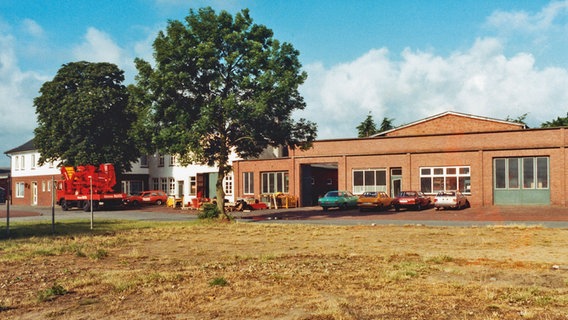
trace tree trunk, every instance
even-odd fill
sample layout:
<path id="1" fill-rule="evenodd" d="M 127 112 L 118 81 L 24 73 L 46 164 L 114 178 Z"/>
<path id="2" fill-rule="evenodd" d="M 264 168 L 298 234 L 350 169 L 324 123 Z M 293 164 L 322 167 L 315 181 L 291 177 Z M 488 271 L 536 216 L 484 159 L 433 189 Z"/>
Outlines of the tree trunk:
<path id="1" fill-rule="evenodd" d="M 225 210 L 224 201 L 225 203 L 225 193 L 223 183 L 224 178 L 227 172 L 227 167 L 225 163 L 219 165 L 217 181 L 216 182 L 216 191 L 217 207 L 220 213 L 220 218 L 223 219 L 229 220 L 230 218 L 227 214 Z"/>

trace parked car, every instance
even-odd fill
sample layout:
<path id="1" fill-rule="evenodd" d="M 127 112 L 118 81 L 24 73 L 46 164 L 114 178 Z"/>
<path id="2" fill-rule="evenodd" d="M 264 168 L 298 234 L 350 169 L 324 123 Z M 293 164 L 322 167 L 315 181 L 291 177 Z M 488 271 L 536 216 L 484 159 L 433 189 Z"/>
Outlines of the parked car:
<path id="1" fill-rule="evenodd" d="M 340 209 L 346 209 L 350 207 L 357 207 L 357 203 L 358 197 L 354 195 L 348 191 L 329 191 L 323 197 L 318 199 L 318 203 L 323 209 L 323 211 L 327 211 L 329 208 L 336 207 Z"/>
<path id="2" fill-rule="evenodd" d="M 448 208 L 460 209 L 464 208 L 469 207 L 469 202 L 466 197 L 460 191 L 455 190 L 451 191 L 446 191 L 438 192 L 434 200 L 434 206 L 437 211 L 441 208 L 447 209 Z"/>
<path id="3" fill-rule="evenodd" d="M 389 195 L 384 192 L 364 192 L 359 198 L 357 202 L 360 211 L 369 210 L 384 210 L 390 208 L 392 204 L 393 199 Z"/>
<path id="4" fill-rule="evenodd" d="M 168 197 L 166 193 L 162 191 L 158 190 L 151 190 L 149 191 L 144 191 L 134 195 L 127 197 L 127 204 L 133 206 L 139 206 L 145 204 L 152 204 L 161 205 L 166 203 Z"/>
<path id="5" fill-rule="evenodd" d="M 401 191 L 398 195 L 393 201 L 393 206 L 397 212 L 402 208 L 411 209 L 411 208 L 419 211 L 430 206 L 431 204 L 431 199 L 420 191 Z"/>

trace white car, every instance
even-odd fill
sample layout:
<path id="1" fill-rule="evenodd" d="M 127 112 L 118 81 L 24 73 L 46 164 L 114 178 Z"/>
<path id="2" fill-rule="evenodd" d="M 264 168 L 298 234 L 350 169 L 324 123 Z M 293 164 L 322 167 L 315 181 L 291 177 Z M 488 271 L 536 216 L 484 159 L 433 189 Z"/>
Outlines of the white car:
<path id="1" fill-rule="evenodd" d="M 456 190 L 450 191 L 443 191 L 439 192 L 435 197 L 434 202 L 434 206 L 437 211 L 441 208 L 447 209 L 448 208 L 460 209 L 470 207 L 469 202 L 465 196 L 461 192 Z"/>

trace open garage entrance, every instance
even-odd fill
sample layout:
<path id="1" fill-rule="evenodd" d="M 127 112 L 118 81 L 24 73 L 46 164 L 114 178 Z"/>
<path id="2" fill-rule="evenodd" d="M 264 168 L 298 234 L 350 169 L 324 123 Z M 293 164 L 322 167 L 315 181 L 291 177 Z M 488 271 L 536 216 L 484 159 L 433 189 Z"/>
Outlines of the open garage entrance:
<path id="1" fill-rule="evenodd" d="M 301 196 L 301 206 L 314 206 L 318 204 L 318 198 L 322 196 L 327 192 L 333 190 L 337 190 L 338 186 L 338 163 L 318 163 L 316 164 L 309 164 L 301 165 L 300 169 L 301 181 L 301 188 L 300 192 Z"/>

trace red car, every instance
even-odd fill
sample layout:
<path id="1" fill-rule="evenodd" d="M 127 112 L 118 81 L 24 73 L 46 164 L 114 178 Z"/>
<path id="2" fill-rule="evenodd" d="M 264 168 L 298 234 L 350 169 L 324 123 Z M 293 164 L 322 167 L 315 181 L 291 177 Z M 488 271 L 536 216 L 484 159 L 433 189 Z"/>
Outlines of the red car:
<path id="1" fill-rule="evenodd" d="M 396 211 L 398 211 L 402 208 L 411 209 L 409 208 L 415 209 L 419 211 L 430 206 L 431 204 L 431 199 L 423 193 L 419 191 L 401 191 L 397 197 L 393 200 L 392 204 Z"/>
<path id="2" fill-rule="evenodd" d="M 161 205 L 166 203 L 168 197 L 166 193 L 162 191 L 158 190 L 151 190 L 149 191 L 143 191 L 138 194 L 129 196 L 126 201 L 128 205 L 137 206 L 144 204 L 152 204 Z"/>

